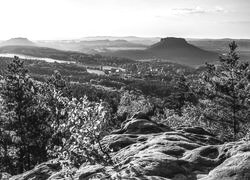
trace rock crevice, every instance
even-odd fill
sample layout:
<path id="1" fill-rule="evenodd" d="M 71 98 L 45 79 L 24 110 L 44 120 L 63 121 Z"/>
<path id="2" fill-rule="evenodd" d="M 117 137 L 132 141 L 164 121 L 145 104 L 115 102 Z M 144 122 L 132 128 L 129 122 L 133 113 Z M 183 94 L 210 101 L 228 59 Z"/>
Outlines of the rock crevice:
<path id="1" fill-rule="evenodd" d="M 76 171 L 74 179 L 84 180 L 97 179 L 121 179 L 170 180 L 219 180 L 250 180 L 250 142 L 242 141 L 223 144 L 213 135 L 200 127 L 189 127 L 176 130 L 175 131 L 168 127 L 151 121 L 149 118 L 137 117 L 136 116 L 131 119 L 124 122 L 119 130 L 117 130 L 102 139 L 101 143 L 104 148 L 109 148 L 114 151 L 110 154 L 115 166 L 91 165 L 84 165 L 74 171 Z M 32 170 L 20 175 L 9 178 L 15 180 L 48 179 L 52 180 L 64 179 L 60 175 L 62 171 L 60 165 L 52 161 L 49 161 L 38 166 Z"/>

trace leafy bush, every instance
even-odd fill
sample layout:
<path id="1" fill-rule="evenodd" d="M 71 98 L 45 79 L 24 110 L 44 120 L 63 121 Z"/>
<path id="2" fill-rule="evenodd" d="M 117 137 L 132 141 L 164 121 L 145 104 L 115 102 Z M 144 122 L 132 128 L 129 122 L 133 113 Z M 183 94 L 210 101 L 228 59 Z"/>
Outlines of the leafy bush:
<path id="1" fill-rule="evenodd" d="M 71 101 L 66 98 L 60 99 L 67 106 L 61 113 L 67 113 L 68 118 L 61 122 L 60 123 L 59 128 L 56 123 L 51 125 L 55 129 L 55 133 L 63 134 L 62 141 L 62 145 L 56 147 L 52 153 L 59 153 L 58 155 L 68 160 L 74 164 L 74 166 L 80 166 L 84 162 L 88 162 L 92 164 L 98 163 L 108 163 L 110 159 L 109 158 L 108 154 L 102 147 L 100 143 L 101 137 L 107 134 L 110 130 L 109 124 L 111 116 L 110 117 L 109 109 L 105 103 L 96 103 L 88 101 L 86 97 L 85 97 L 80 100 L 72 99 Z"/>
<path id="2" fill-rule="evenodd" d="M 153 105 L 146 97 L 133 91 L 129 92 L 130 91 L 125 91 L 122 96 L 119 104 L 117 114 L 118 116 L 123 118 L 124 119 L 132 117 L 135 114 L 139 112 L 141 112 L 145 114 L 147 114 L 152 111 L 154 106 Z"/>

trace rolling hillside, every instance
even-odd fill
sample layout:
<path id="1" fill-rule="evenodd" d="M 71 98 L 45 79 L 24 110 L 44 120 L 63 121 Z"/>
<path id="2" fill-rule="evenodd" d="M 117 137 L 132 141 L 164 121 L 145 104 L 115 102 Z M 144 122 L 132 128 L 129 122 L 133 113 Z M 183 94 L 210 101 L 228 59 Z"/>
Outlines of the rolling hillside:
<path id="1" fill-rule="evenodd" d="M 102 39 L 104 40 L 84 40 L 86 41 L 80 40 L 64 40 L 52 41 L 54 40 L 48 41 L 37 41 L 37 44 L 40 46 L 54 48 L 62 50 L 75 51 L 77 51 L 90 54 L 98 54 L 98 53 L 106 50 L 107 49 L 130 49 L 145 48 L 148 46 L 144 45 L 135 43 L 127 41 L 127 40 L 120 39 L 114 40 Z"/>
<path id="2" fill-rule="evenodd" d="M 47 58 L 53 58 L 63 60 L 69 60 L 69 57 L 74 54 L 79 54 L 86 55 L 82 53 L 73 52 L 69 51 L 63 51 L 51 48 L 42 47 L 28 46 L 2 46 L 4 47 L 0 47 L 0 53 L 4 53 L 19 54 L 36 57 Z"/>
<path id="3" fill-rule="evenodd" d="M 6 41 L 1 42 L 0 45 L 1 46 L 36 46 L 36 44 L 28 39 L 27 38 L 23 38 L 19 37 L 21 38 L 12 38 Z"/>
<path id="4" fill-rule="evenodd" d="M 250 40 L 248 39 L 189 39 L 188 42 L 196 46 L 209 51 L 215 51 L 213 52 L 223 53 L 227 51 L 228 51 L 228 44 L 233 41 L 237 41 L 236 42 L 238 46 L 238 51 L 240 54 L 241 59 L 246 61 L 250 61 Z"/>
<path id="5" fill-rule="evenodd" d="M 133 60 L 127 58 L 107 57 L 99 55 L 91 55 L 73 51 L 64 51 L 51 48 L 42 47 L 30 46 L 2 46 L 4 47 L 0 47 L 0 54 L 10 54 L 25 55 L 33 57 L 44 58 L 49 58 L 59 60 L 70 61 L 82 63 L 87 64 L 91 64 L 95 65 L 102 64 L 110 64 L 115 63 L 120 64 L 134 62 Z"/>
<path id="6" fill-rule="evenodd" d="M 120 57 L 124 57 L 133 59 L 138 60 L 154 59 L 158 59 L 175 62 L 179 63 L 193 66 L 202 64 L 206 62 L 210 62 L 216 60 L 218 56 L 217 53 L 204 50 L 188 43 L 187 43 L 186 39 L 169 37 L 170 38 L 162 38 L 159 43 L 154 44 L 146 49 L 147 50 L 132 50 L 116 51 L 103 53 L 106 55 L 110 55 Z"/>

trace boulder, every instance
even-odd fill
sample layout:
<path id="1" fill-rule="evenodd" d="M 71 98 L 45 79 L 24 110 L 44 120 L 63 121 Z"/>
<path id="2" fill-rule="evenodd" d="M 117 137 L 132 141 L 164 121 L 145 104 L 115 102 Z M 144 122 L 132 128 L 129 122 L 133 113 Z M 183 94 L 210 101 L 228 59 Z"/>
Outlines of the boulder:
<path id="1" fill-rule="evenodd" d="M 50 160 L 50 161 L 43 163 L 37 166 L 33 169 L 22 174 L 14 176 L 11 177 L 10 180 L 45 180 L 49 178 L 49 177 L 55 173 L 59 172 L 62 168 L 60 162 L 59 162 L 56 160 Z"/>
<path id="2" fill-rule="evenodd" d="M 71 169 L 74 173 L 73 179 L 80 180 L 102 179 L 103 180 L 138 180 L 219 180 L 250 180 L 250 141 L 242 141 L 226 143 L 224 144 L 220 141 L 212 134 L 200 127 L 184 127 L 174 131 L 166 126 L 154 122 L 147 118 L 140 115 L 132 118 L 124 122 L 120 129 L 105 137 L 100 141 L 104 149 L 111 149 L 113 153 L 110 153 L 114 165 L 102 165 L 98 164 L 94 165 L 84 164 L 78 169 Z M 46 179 L 53 180 L 65 179 L 63 175 L 64 172 L 58 163 L 49 161 L 38 166 L 32 170 L 11 178 L 11 179 L 16 180 Z"/>
<path id="3" fill-rule="evenodd" d="M 0 173 L 0 180 L 10 180 L 8 179 L 12 176 L 10 174 L 3 172 L 4 173 Z"/>
<path id="4" fill-rule="evenodd" d="M 90 179 L 90 176 L 94 176 L 97 177 L 97 174 L 100 173 L 104 172 L 104 167 L 100 165 L 87 165 L 89 166 L 84 166 L 79 168 L 79 170 L 77 170 L 76 175 L 76 179 L 83 180 L 85 180 L 88 176 Z"/>
<path id="5" fill-rule="evenodd" d="M 149 119 L 150 118 L 143 114 L 136 114 L 132 117 L 134 118 L 129 119 L 122 123 L 121 128 L 122 129 L 117 130 L 112 132 L 112 134 L 147 134 L 164 132 L 168 131 L 172 131 L 172 129 L 162 124 L 157 123 Z"/>
<path id="6" fill-rule="evenodd" d="M 229 150 L 229 154 L 234 153 L 232 154 L 236 154 L 228 158 L 222 163 L 209 172 L 208 176 L 201 179 L 204 180 L 218 180 L 216 179 L 225 180 L 249 180 L 250 178 L 250 143 L 248 142 L 247 144 L 243 144 L 235 147 L 239 150 L 236 152 L 233 146 L 231 150 Z M 248 150 L 243 152 L 239 149 L 243 149 Z M 246 149 L 244 148 L 249 147 Z"/>

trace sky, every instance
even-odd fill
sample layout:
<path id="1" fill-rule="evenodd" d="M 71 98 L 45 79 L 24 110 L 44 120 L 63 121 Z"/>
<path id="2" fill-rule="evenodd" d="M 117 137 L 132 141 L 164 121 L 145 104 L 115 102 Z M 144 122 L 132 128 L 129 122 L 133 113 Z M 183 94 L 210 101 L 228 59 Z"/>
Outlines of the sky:
<path id="1" fill-rule="evenodd" d="M 38 40 L 75 39 L 90 36 L 129 36 L 152 37 L 167 37 L 169 36 L 191 38 L 250 38 L 250 0 L 0 0 L 0 39 L 4 40 L 15 37 L 26 37 L 32 40 Z"/>

